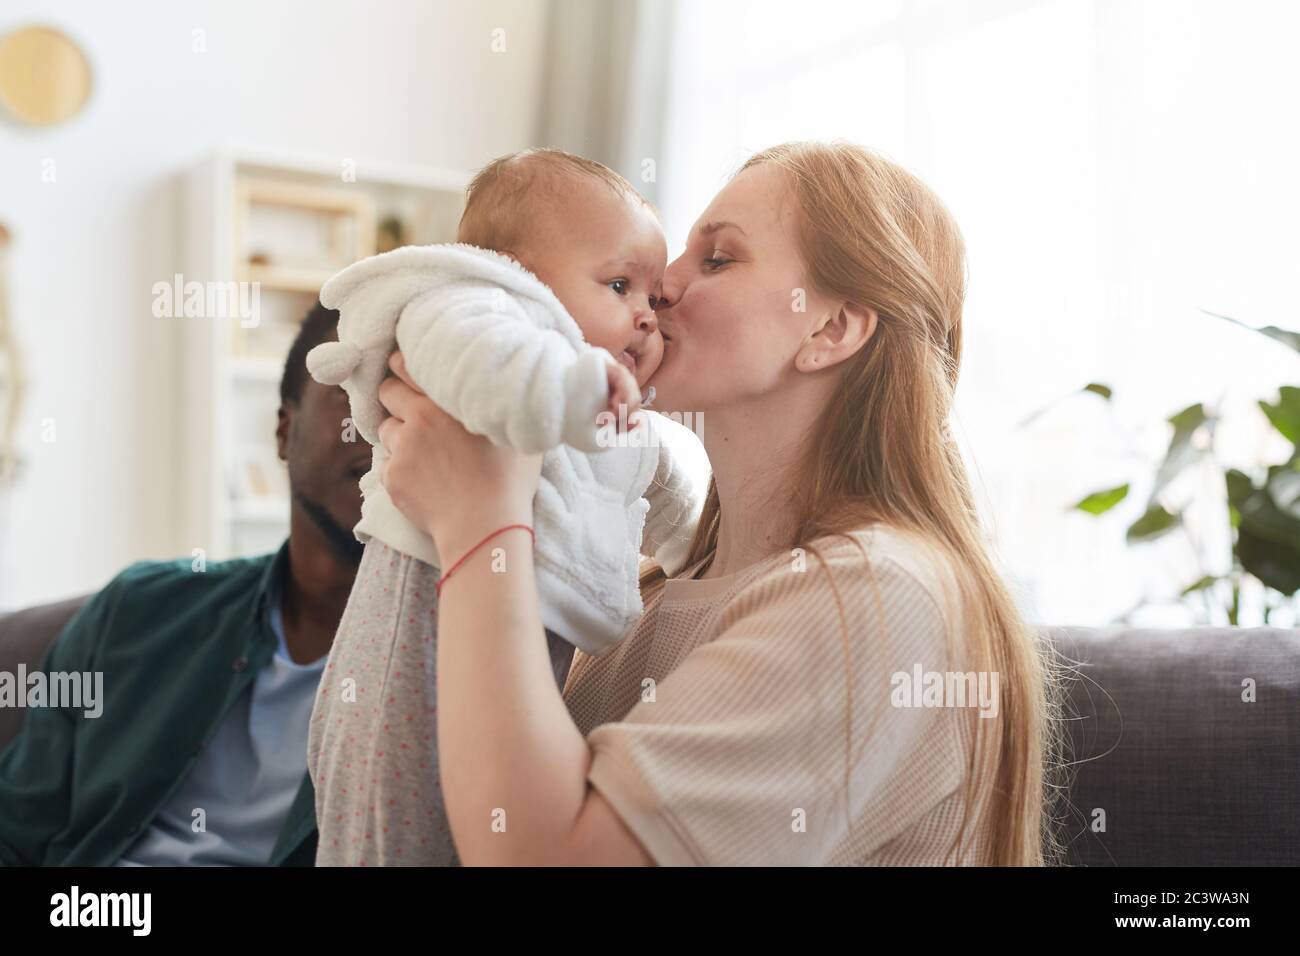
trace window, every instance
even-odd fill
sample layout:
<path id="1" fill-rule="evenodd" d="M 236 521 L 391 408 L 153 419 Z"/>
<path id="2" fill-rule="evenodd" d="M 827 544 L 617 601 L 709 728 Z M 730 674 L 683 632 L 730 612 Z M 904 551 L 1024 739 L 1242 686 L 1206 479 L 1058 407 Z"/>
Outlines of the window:
<path id="1" fill-rule="evenodd" d="M 1256 325 L 1300 326 L 1292 293 L 1300 251 L 1300 126 L 1293 121 L 1300 66 L 1290 46 L 1300 31 L 1300 4 L 1115 0 L 1015 0 L 782 4 L 717 0 L 677 3 L 660 192 L 671 249 L 679 249 L 694 218 L 746 155 L 788 139 L 849 139 L 878 149 L 923 177 L 953 210 L 967 240 L 970 276 L 963 364 L 955 420 L 997 556 L 1032 620 L 1055 625 L 1108 623 L 1146 597 L 1156 601 L 1132 620 L 1163 627 L 1194 621 L 1177 592 L 1204 574 L 1226 570 L 1230 557 L 1225 507 L 1214 470 L 1191 471 L 1166 491 L 1172 505 L 1194 500 L 1183 529 L 1144 546 L 1126 546 L 1123 532 L 1141 513 L 1170 431 L 1164 419 L 1188 405 L 1204 401 L 1222 413 L 1214 448 L 1221 462 L 1248 469 L 1286 459 L 1291 447 L 1267 425 L 1254 402 L 1300 380 L 1300 355 L 1205 313 L 1208 309 Z M 1131 481 L 1129 499 L 1097 518 L 1070 509 L 1084 494 Z M 1111 403 L 1078 391 L 1090 381 L 1113 387 Z M 1024 428 L 1022 421 L 1056 399 L 1064 399 Z"/>

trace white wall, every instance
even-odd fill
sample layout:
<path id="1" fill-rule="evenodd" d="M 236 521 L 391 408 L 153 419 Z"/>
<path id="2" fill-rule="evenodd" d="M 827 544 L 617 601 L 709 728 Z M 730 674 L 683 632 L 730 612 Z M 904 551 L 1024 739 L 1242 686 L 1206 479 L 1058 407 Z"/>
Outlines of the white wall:
<path id="1" fill-rule="evenodd" d="M 182 205 L 178 177 L 223 141 L 373 160 L 467 167 L 532 143 L 538 118 L 546 17 L 544 0 L 401 0 L 381 3 L 295 0 L 176 3 L 154 0 L 110 4 L 71 0 L 54 7 L 38 0 L 8 0 L 0 11 L 0 34 L 32 22 L 55 25 L 76 38 L 91 59 L 96 87 L 87 109 L 65 125 L 39 131 L 0 120 L 0 218 L 14 235 L 9 302 L 31 381 L 17 440 L 28 464 L 19 484 L 0 500 L 0 607 L 14 607 L 93 589 L 130 561 L 188 554 L 180 530 L 179 456 L 183 447 L 179 325 L 150 315 L 150 286 L 181 268 Z M 493 29 L 505 29 L 505 52 L 491 52 Z M 193 51 L 193 30 L 203 29 L 207 52 Z M 54 161 L 55 183 L 41 181 L 48 160 Z M 45 422 L 53 422 L 54 441 L 41 440 Z"/>

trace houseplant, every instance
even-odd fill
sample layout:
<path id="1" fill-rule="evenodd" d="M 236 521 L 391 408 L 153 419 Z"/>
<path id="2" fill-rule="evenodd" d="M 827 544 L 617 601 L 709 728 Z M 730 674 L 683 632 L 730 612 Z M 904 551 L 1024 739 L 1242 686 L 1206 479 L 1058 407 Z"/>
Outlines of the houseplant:
<path id="1" fill-rule="evenodd" d="M 1291 444 L 1287 460 L 1266 465 L 1253 474 L 1223 464 L 1216 454 L 1214 435 L 1221 416 L 1212 403 L 1191 404 L 1167 419 L 1171 434 L 1142 513 L 1127 527 L 1126 542 L 1138 548 L 1183 527 L 1189 502 L 1174 504 L 1164 495 L 1172 482 L 1189 467 L 1209 465 L 1220 473 L 1231 544 L 1231 560 L 1226 572 L 1203 575 L 1183 586 L 1177 598 L 1202 613 L 1207 623 L 1222 620 L 1233 626 L 1244 624 L 1242 594 L 1248 586 L 1261 594 L 1262 621 L 1265 625 L 1279 608 L 1295 606 L 1296 594 L 1300 587 L 1300 387 L 1283 385 L 1272 399 L 1259 399 L 1257 405 L 1269 424 Z M 1131 483 L 1096 490 L 1073 504 L 1071 508 L 1095 516 L 1103 516 L 1129 497 Z M 1206 312 L 1214 317 L 1248 328 L 1300 354 L 1300 334 L 1273 326 L 1254 328 L 1232 318 Z M 1091 383 L 1082 390 L 1110 402 L 1113 389 L 1101 383 Z M 1149 602 L 1146 598 L 1121 618 L 1122 621 Z"/>

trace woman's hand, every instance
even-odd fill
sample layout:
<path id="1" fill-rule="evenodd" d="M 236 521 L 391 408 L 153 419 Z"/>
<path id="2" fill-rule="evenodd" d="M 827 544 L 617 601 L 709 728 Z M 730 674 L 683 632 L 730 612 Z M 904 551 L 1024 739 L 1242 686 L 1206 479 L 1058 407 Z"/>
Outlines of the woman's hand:
<path id="1" fill-rule="evenodd" d="M 509 523 L 533 524 L 532 504 L 540 476 L 541 455 L 525 455 L 495 445 L 485 437 L 473 435 L 423 393 L 410 377 L 400 352 L 394 352 L 388 363 L 398 378 L 387 378 L 380 386 L 379 399 L 391 416 L 380 425 L 379 438 L 389 457 L 379 477 L 395 505 L 412 522 L 429 533 L 445 563 L 453 562 L 489 533 Z"/>

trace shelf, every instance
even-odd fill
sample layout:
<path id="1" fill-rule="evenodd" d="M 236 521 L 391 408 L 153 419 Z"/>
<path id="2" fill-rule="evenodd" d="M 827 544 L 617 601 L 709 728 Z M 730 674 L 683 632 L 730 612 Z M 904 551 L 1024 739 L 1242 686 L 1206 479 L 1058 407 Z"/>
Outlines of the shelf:
<path id="1" fill-rule="evenodd" d="M 242 281 L 257 282 L 264 288 L 281 291 L 306 293 L 318 296 L 320 287 L 339 270 L 328 270 L 267 265 L 248 264 L 242 270 Z"/>
<path id="2" fill-rule="evenodd" d="M 324 181 L 338 183 L 344 166 L 339 155 L 297 152 L 232 143 L 227 145 L 220 155 L 221 160 L 232 167 L 237 166 L 299 177 L 312 176 Z M 445 192 L 461 196 L 472 175 L 465 170 L 450 170 L 418 164 L 377 161 L 358 159 L 353 164 L 356 183 L 432 192 Z"/>
<path id="3" fill-rule="evenodd" d="M 339 187 L 324 187 L 277 180 L 269 180 L 246 177 L 241 182 L 247 202 L 254 204 L 282 206 L 307 211 L 362 216 L 369 212 L 371 205 L 368 195 L 354 191 L 350 193 Z"/>
<path id="4" fill-rule="evenodd" d="M 227 145 L 186 176 L 186 272 L 216 282 L 254 282 L 262 293 L 260 323 L 255 327 L 222 323 L 187 323 L 185 332 L 187 417 L 183 504 L 186 540 L 202 541 L 215 559 L 262 552 L 282 538 L 290 519 L 291 501 L 282 484 L 250 483 L 249 467 L 261 450 L 267 463 L 275 459 L 274 421 L 289 342 L 323 285 L 345 265 L 374 253 L 378 241 L 378 221 L 393 216 L 402 222 L 405 244 L 454 242 L 469 172 Z"/>

